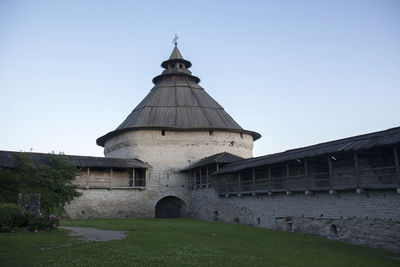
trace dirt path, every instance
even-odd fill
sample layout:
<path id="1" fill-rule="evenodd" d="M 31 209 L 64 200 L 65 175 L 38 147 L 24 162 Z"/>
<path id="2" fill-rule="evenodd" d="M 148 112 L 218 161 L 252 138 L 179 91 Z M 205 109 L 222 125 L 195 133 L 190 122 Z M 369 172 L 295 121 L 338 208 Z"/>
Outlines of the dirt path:
<path id="1" fill-rule="evenodd" d="M 86 227 L 72 227 L 60 226 L 59 228 L 70 231 L 69 234 L 71 236 L 81 236 L 83 240 L 90 241 L 103 241 L 120 240 L 126 238 L 126 233 L 127 232 L 123 231 L 101 230 L 101 229 Z"/>

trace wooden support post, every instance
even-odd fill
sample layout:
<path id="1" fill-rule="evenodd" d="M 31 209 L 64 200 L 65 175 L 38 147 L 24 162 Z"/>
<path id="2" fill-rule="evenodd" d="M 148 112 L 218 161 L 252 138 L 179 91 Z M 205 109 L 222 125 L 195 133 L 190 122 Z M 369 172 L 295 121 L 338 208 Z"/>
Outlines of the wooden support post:
<path id="1" fill-rule="evenodd" d="M 196 174 L 197 176 L 196 171 L 196 169 L 194 169 L 193 172 L 193 188 L 196 188 L 197 186 L 197 179 Z"/>
<path id="2" fill-rule="evenodd" d="M 88 190 L 89 186 L 90 180 L 89 182 L 90 178 L 89 179 L 90 175 L 90 169 L 88 166 L 87 171 L 87 176 L 86 187 Z"/>
<path id="3" fill-rule="evenodd" d="M 289 169 L 289 164 L 287 161 L 286 166 L 286 177 L 287 183 L 286 188 L 287 190 L 287 194 L 290 194 L 289 182 L 290 184 L 289 177 L 290 174 Z"/>
<path id="4" fill-rule="evenodd" d="M 255 182 L 256 178 L 255 173 L 255 168 L 252 168 L 252 177 L 253 191 L 253 196 L 255 193 L 255 184 L 256 180 Z"/>
<path id="5" fill-rule="evenodd" d="M 135 187 L 136 171 L 136 170 L 134 167 L 132 170 L 132 187 Z M 161 177 L 159 177 L 159 182 L 161 182 Z"/>
<path id="6" fill-rule="evenodd" d="M 192 189 L 192 185 L 193 171 L 190 172 L 189 181 L 189 188 Z"/>
<path id="7" fill-rule="evenodd" d="M 308 163 L 306 159 L 302 161 L 304 161 L 304 174 L 306 181 L 306 191 L 310 191 L 310 177 L 308 175 Z"/>
<path id="8" fill-rule="evenodd" d="M 356 152 L 353 153 L 353 154 L 355 166 L 355 172 L 356 182 L 357 188 L 360 188 L 360 178 L 359 167 L 358 156 Z"/>
<path id="9" fill-rule="evenodd" d="M 226 195 L 227 197 L 228 192 L 228 188 L 227 175 L 225 175 L 225 183 L 226 193 L 225 191 Z"/>
<path id="10" fill-rule="evenodd" d="M 238 173 L 238 180 L 239 184 L 238 182 L 239 187 L 238 185 L 239 193 L 239 195 L 242 190 L 241 189 L 241 179 L 240 170 Z"/>
<path id="11" fill-rule="evenodd" d="M 393 150 L 395 163 L 397 178 L 397 182 L 399 189 L 400 187 L 400 165 L 398 152 L 396 146 L 393 146 Z"/>
<path id="12" fill-rule="evenodd" d="M 110 177 L 109 188 L 112 189 L 112 184 L 113 172 L 113 168 L 111 168 L 110 171 Z"/>
<path id="13" fill-rule="evenodd" d="M 201 179 L 199 173 L 201 173 L 197 170 L 198 171 L 195 171 L 196 186 L 196 187 L 200 187 L 201 181 Z M 199 174 L 199 179 L 197 179 L 197 177 Z"/>
<path id="14" fill-rule="evenodd" d="M 200 183 L 200 187 L 204 186 L 203 185 L 203 182 L 201 168 L 199 168 Z"/>
<path id="15" fill-rule="evenodd" d="M 216 167 L 217 172 L 219 169 L 219 164 L 217 162 Z"/>
<path id="16" fill-rule="evenodd" d="M 209 177 L 208 165 L 206 168 L 206 179 L 207 187 L 209 187 L 209 179 L 208 175 Z"/>
<path id="17" fill-rule="evenodd" d="M 312 195 L 312 193 L 310 189 L 309 178 L 308 167 L 308 163 L 306 159 L 303 159 L 304 165 L 305 184 L 305 195 Z"/>
<path id="18" fill-rule="evenodd" d="M 328 160 L 329 173 L 330 185 L 330 190 L 333 189 L 334 185 L 333 176 L 333 166 L 331 157 L 329 155 Z"/>
<path id="19" fill-rule="evenodd" d="M 268 168 L 268 188 L 269 186 L 268 191 L 271 191 L 272 187 L 271 174 L 271 169 L 269 165 Z"/>

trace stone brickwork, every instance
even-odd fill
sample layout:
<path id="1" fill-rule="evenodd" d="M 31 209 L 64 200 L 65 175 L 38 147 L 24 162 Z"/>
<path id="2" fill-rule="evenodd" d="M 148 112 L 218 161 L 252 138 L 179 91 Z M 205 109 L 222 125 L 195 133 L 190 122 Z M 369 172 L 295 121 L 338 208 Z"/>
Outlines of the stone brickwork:
<path id="1" fill-rule="evenodd" d="M 177 188 L 171 187 L 167 190 L 161 190 L 160 188 L 152 186 L 154 187 L 147 187 L 144 189 L 131 188 L 121 189 L 79 189 L 78 191 L 84 194 L 81 197 L 74 199 L 70 204 L 65 207 L 65 213 L 67 217 L 74 219 L 99 218 L 125 218 L 129 217 L 142 218 L 154 218 L 155 214 L 155 204 L 161 199 L 167 196 L 175 196 L 181 199 L 185 204 L 182 211 L 182 216 L 188 216 L 189 194 L 183 194 L 181 188 Z"/>
<path id="2" fill-rule="evenodd" d="M 252 157 L 253 141 L 253 137 L 249 134 L 244 133 L 219 131 L 213 130 L 211 136 L 209 131 L 179 131 L 165 130 L 164 137 L 161 130 L 134 130 L 111 138 L 105 142 L 104 153 L 106 157 L 129 158 L 139 159 L 152 165 L 153 167 L 169 165 L 179 169 L 187 167 L 192 163 L 203 158 L 222 152 L 226 152 L 246 158 Z"/>
<path id="3" fill-rule="evenodd" d="M 252 157 L 253 141 L 253 137 L 249 134 L 233 132 L 214 131 L 211 136 L 208 131 L 172 131 L 166 130 L 164 137 L 161 130 L 136 130 L 121 134 L 106 141 L 104 151 L 106 157 L 127 158 L 139 159 L 150 164 L 152 168 L 149 172 L 150 184 L 162 185 L 162 187 L 178 186 L 182 187 L 182 190 L 187 190 L 188 178 L 180 172 L 182 169 L 199 160 L 212 155 L 223 152 L 228 152 L 245 158 Z"/>
<path id="4" fill-rule="evenodd" d="M 252 157 L 253 138 L 250 134 L 234 132 L 213 131 L 211 136 L 209 131 L 165 131 L 165 135 L 161 135 L 161 130 L 134 130 L 114 137 L 106 141 L 104 153 L 106 157 L 139 159 L 150 164 L 153 168 L 146 170 L 146 187 L 140 190 L 136 188 L 116 189 L 95 189 L 81 190 L 82 196 L 73 200 L 66 210 L 67 215 L 71 218 L 116 217 L 154 217 L 155 205 L 162 198 L 166 196 L 174 196 L 180 198 L 189 206 L 190 200 L 190 194 L 187 175 L 180 171 L 192 163 L 211 155 L 223 152 L 228 152 L 243 157 Z M 91 184 L 109 187 L 124 185 L 128 187 L 128 172 L 114 173 L 110 184 L 110 171 L 90 171 L 90 177 L 83 171 L 77 178 L 76 183 L 83 187 L 89 180 Z M 183 214 L 187 213 L 186 209 Z"/>
<path id="5" fill-rule="evenodd" d="M 328 192 L 320 192 L 313 195 L 306 195 L 302 193 L 296 193 L 291 195 L 281 194 L 270 196 L 263 195 L 235 197 L 219 197 L 213 188 L 200 188 L 192 191 L 190 208 L 192 212 L 192 217 L 199 219 L 219 221 L 229 223 L 239 223 L 274 229 L 307 233 L 350 242 L 388 249 L 394 251 L 400 251 L 400 203 L 400 195 L 393 190 L 383 190 L 369 191 L 365 194 L 358 194 L 353 191 L 346 191 L 330 196 Z"/>

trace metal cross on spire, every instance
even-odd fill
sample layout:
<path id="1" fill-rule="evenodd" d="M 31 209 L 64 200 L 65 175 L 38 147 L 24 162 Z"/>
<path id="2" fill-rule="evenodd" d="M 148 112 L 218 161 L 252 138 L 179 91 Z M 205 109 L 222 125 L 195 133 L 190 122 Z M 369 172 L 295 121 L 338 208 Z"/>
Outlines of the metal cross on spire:
<path id="1" fill-rule="evenodd" d="M 173 40 L 173 45 L 174 43 L 176 47 L 177 45 L 177 41 L 179 38 L 176 33 L 175 36 Z"/>

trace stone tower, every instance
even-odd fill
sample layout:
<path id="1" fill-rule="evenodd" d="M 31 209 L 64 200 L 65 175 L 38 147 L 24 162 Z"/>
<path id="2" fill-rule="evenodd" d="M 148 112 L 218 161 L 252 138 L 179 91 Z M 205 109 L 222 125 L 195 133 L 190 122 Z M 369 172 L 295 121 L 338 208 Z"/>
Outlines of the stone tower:
<path id="1" fill-rule="evenodd" d="M 192 74 L 189 70 L 192 64 L 183 58 L 176 44 L 170 58 L 160 64 L 165 70 L 153 79 L 154 86 L 148 94 L 122 123 L 117 129 L 97 139 L 97 144 L 104 147 L 105 157 L 138 159 L 150 164 L 152 168 L 146 172 L 146 191 L 152 191 L 151 195 L 156 201 L 166 196 L 175 196 L 187 203 L 189 199 L 188 180 L 180 171 L 200 159 L 222 152 L 226 152 L 246 158 L 252 157 L 253 141 L 261 137 L 258 133 L 242 129 L 206 91 L 199 85 L 200 79 Z"/>

